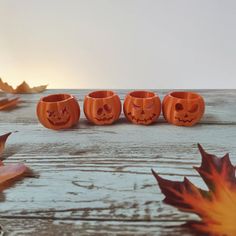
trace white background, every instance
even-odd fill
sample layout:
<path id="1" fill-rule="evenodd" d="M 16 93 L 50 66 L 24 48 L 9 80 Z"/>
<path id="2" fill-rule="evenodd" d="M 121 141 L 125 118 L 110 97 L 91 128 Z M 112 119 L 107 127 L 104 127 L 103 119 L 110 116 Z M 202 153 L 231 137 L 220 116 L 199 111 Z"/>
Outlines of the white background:
<path id="1" fill-rule="evenodd" d="M 108 0 L 0 0 L 0 76 L 6 81 L 15 85 L 25 80 L 33 85 L 48 84 L 52 88 L 206 88 L 236 88 L 236 0 Z"/>

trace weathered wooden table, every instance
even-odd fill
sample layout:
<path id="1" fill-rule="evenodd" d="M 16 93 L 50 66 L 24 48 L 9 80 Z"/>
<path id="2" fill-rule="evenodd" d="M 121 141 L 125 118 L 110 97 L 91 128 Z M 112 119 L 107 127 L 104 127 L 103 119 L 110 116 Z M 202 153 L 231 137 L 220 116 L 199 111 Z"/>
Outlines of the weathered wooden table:
<path id="1" fill-rule="evenodd" d="M 180 180 L 187 175 L 194 183 L 204 188 L 204 184 L 192 167 L 200 164 L 200 156 L 197 149 L 197 142 L 201 143 L 206 150 L 220 156 L 229 151 L 233 163 L 236 164 L 236 90 L 223 90 L 199 91 L 204 97 L 206 101 L 206 113 L 200 124 L 191 128 L 178 127 L 167 124 L 162 117 L 156 125 L 146 126 L 139 126 L 128 123 L 123 116 L 117 124 L 110 126 L 95 126 L 88 123 L 85 119 L 83 114 L 77 127 L 71 130 L 58 132 L 46 129 L 38 123 L 35 113 L 36 104 L 40 97 L 46 94 L 64 92 L 74 94 L 80 100 L 81 109 L 84 96 L 89 90 L 47 90 L 44 94 L 28 95 L 23 95 L 20 107 L 12 111 L 0 113 L 0 132 L 18 131 L 9 137 L 4 155 L 11 156 L 6 162 L 24 162 L 35 171 L 39 173 L 40 178 L 28 178 L 16 183 L 12 188 L 5 190 L 0 203 L 0 223 L 10 235 L 138 235 L 194 235 L 191 231 L 179 227 L 189 219 L 198 219 L 193 215 L 182 213 L 175 209 L 162 203 L 163 196 L 157 186 L 154 178 L 151 174 L 151 167 L 167 178 Z M 122 90 L 118 92 L 122 100 L 127 91 Z M 167 91 L 157 91 L 162 98 Z"/>

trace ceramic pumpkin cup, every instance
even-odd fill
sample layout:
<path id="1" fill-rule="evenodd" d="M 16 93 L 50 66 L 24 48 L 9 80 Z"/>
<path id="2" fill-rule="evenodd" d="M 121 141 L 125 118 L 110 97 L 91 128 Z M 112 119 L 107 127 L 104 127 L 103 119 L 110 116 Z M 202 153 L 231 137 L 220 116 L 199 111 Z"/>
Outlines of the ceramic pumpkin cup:
<path id="1" fill-rule="evenodd" d="M 135 91 L 128 93 L 125 98 L 125 100 L 123 106 L 124 113 L 127 119 L 131 122 L 137 124 L 148 125 L 156 121 L 160 115 L 161 111 L 161 103 L 160 99 L 154 92 L 146 91 Z"/>
<path id="2" fill-rule="evenodd" d="M 77 124 L 78 121 L 80 116 L 80 108 L 76 98 L 69 94 L 51 94 L 53 95 L 46 96 L 41 98 L 37 105 L 37 114 L 38 118 L 42 125 L 43 125 L 47 128 L 57 130 L 69 128 L 76 124 Z"/>
<path id="3" fill-rule="evenodd" d="M 118 120 L 121 112 L 121 103 L 120 99 L 118 95 L 112 91 L 107 90 L 103 90 L 101 91 L 94 91 L 85 96 L 84 101 L 84 113 L 87 119 L 91 122 L 97 125 L 108 125 L 113 123 Z"/>
<path id="4" fill-rule="evenodd" d="M 190 92 L 171 92 L 164 97 L 162 104 L 162 109 L 164 118 L 170 123 L 179 126 L 192 126 L 199 122 L 203 115 L 205 110 L 205 104 L 204 100 L 202 96 L 196 93 Z"/>

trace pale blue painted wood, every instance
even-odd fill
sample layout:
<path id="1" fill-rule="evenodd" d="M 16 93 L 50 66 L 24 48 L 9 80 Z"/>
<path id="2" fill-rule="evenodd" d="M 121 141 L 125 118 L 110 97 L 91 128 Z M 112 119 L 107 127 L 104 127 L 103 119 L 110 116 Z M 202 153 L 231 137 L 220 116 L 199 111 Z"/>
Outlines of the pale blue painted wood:
<path id="1" fill-rule="evenodd" d="M 162 121 L 150 126 L 138 126 L 129 123 L 122 117 L 117 124 L 110 126 L 95 126 L 88 123 L 83 116 L 80 123 L 74 128 L 67 131 L 54 131 L 46 129 L 38 123 L 35 113 L 36 103 L 42 94 L 28 95 L 23 95 L 21 107 L 10 112 L 1 112 L 0 119 L 0 132 L 18 131 L 10 136 L 6 146 L 5 157 L 10 156 L 6 162 L 24 162 L 41 176 L 37 178 L 29 178 L 19 182 L 13 187 L 4 191 L 0 205 L 0 222 L 6 231 L 23 235 L 54 235 L 58 232 L 71 232 L 71 236 L 82 232 L 86 235 L 91 234 L 110 235 L 118 233 L 125 235 L 193 235 L 186 230 L 178 227 L 188 219 L 198 219 L 195 216 L 181 212 L 162 203 L 163 196 L 150 172 L 151 167 L 167 178 L 179 180 L 186 176 L 198 186 L 205 188 L 204 184 L 192 167 L 200 165 L 200 158 L 196 143 L 200 143 L 211 153 L 222 155 L 229 151 L 233 163 L 236 164 L 236 121 L 235 114 L 236 90 L 203 91 L 199 91 L 205 98 L 207 106 L 205 117 L 199 125 L 189 128 L 172 126 Z M 83 96 L 89 91 L 81 90 L 55 91 L 49 90 L 43 94 L 59 92 L 68 92 L 77 96 L 82 101 Z M 123 90 L 118 92 L 122 99 L 127 91 Z M 160 91 L 161 98 L 167 91 Z"/>

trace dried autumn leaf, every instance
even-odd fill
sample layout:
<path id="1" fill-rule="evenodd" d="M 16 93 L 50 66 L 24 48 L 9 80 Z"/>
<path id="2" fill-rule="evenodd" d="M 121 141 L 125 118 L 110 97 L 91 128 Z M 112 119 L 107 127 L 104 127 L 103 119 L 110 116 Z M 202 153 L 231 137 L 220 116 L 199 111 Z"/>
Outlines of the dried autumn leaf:
<path id="1" fill-rule="evenodd" d="M 0 159 L 2 155 L 4 150 L 6 141 L 9 136 L 10 134 L 11 136 L 11 132 L 5 134 L 0 136 Z M 1 162 L 0 164 L 1 166 Z"/>
<path id="2" fill-rule="evenodd" d="M 24 80 L 21 85 L 20 83 L 19 87 L 18 85 L 15 91 L 15 93 L 39 93 L 43 92 L 46 89 L 47 85 L 43 85 L 31 88 L 30 87 Z"/>
<path id="3" fill-rule="evenodd" d="M 25 176 L 32 175 L 32 173 L 30 169 L 23 164 L 22 163 L 6 165 L 1 161 L 0 162 L 0 191 L 6 187 L 7 187 L 7 183 L 11 182 Z M 0 156 L 2 156 L 3 150 L 4 152 L 5 144 L 7 139 L 11 133 L 8 133 L 0 136 Z"/>
<path id="4" fill-rule="evenodd" d="M 4 165 L 0 166 L 0 186 L 6 182 L 9 181 L 20 178 L 26 175 L 25 174 L 27 171 L 28 173 L 28 168 L 23 164 L 21 163 L 17 163 L 19 164 L 11 164 L 6 166 Z"/>
<path id="5" fill-rule="evenodd" d="M 200 216 L 201 220 L 200 222 L 188 222 L 190 226 L 201 232 L 216 236 L 224 235 L 231 236 L 236 236 L 236 185 L 235 168 L 230 161 L 228 153 L 223 158 L 219 158 L 214 155 L 206 153 L 202 147 L 199 144 L 198 147 L 202 157 L 202 162 L 200 167 L 194 167 L 198 172 L 210 191 L 206 191 L 198 188 L 186 178 L 181 182 L 166 180 L 159 176 L 153 169 L 152 172 L 156 179 L 162 192 L 165 196 L 164 202 L 177 208 L 182 211 L 194 213 Z"/>
<path id="6" fill-rule="evenodd" d="M 2 81 L 1 77 L 0 80 L 0 89 L 3 91 L 7 93 L 20 94 L 25 94 L 40 93 L 44 91 L 46 89 L 47 85 L 44 85 L 31 88 L 28 84 L 24 81 L 19 85 L 15 89 L 7 83 Z"/>
<path id="7" fill-rule="evenodd" d="M 2 98 L 0 101 L 0 110 L 6 110 L 11 109 L 15 107 L 16 107 L 19 102 L 19 97 L 17 97 L 13 96 L 15 97 L 10 97 Z"/>

